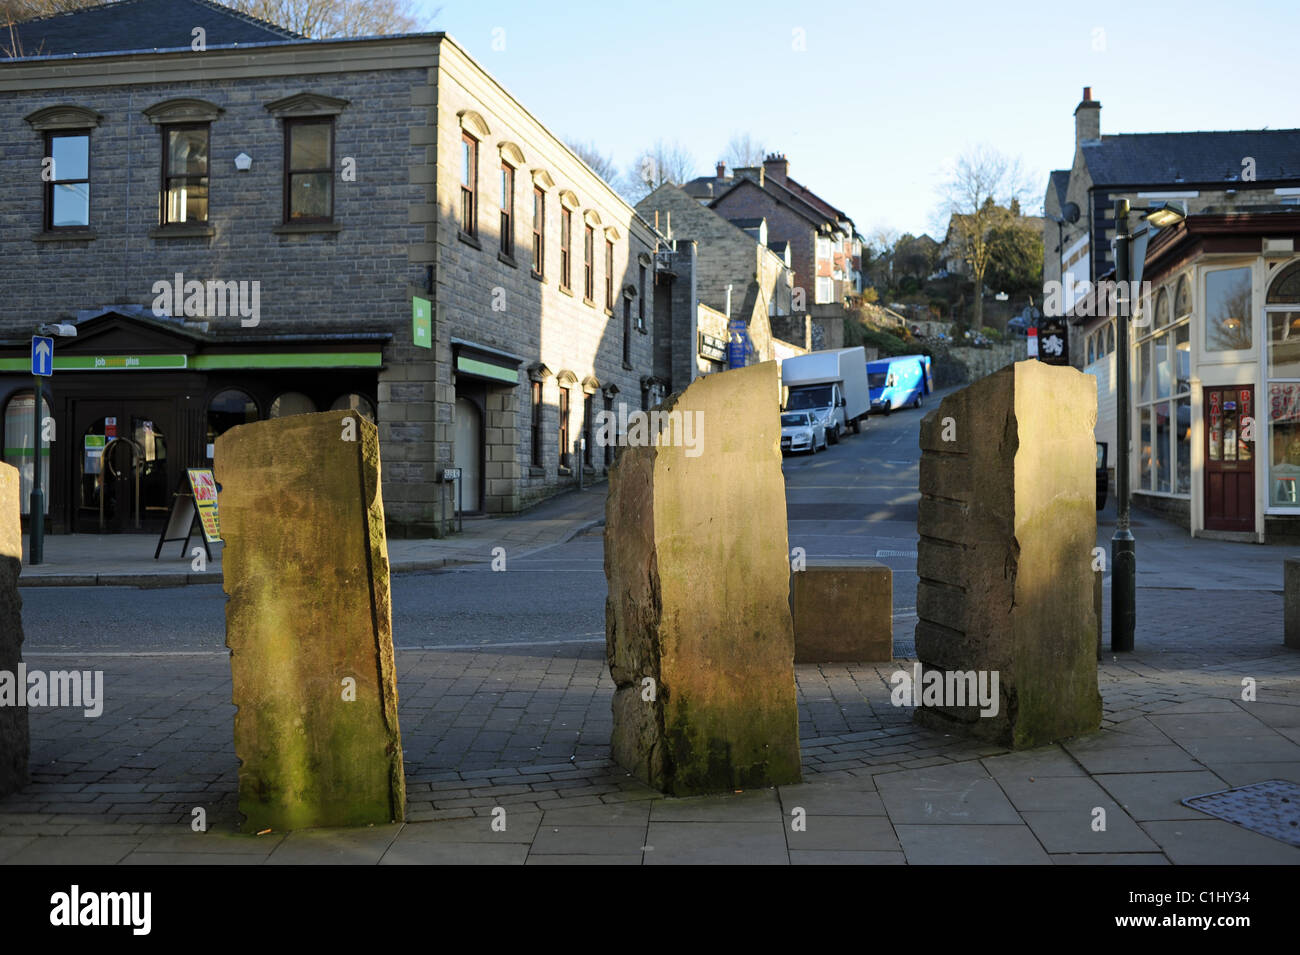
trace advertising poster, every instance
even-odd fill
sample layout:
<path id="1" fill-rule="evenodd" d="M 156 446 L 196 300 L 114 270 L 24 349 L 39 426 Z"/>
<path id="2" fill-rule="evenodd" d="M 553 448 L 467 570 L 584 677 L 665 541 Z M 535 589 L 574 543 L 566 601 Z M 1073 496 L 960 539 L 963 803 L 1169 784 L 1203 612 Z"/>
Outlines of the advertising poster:
<path id="1" fill-rule="evenodd" d="M 189 481 L 205 538 L 209 543 L 221 541 L 219 527 L 217 487 L 212 469 L 187 469 Z"/>

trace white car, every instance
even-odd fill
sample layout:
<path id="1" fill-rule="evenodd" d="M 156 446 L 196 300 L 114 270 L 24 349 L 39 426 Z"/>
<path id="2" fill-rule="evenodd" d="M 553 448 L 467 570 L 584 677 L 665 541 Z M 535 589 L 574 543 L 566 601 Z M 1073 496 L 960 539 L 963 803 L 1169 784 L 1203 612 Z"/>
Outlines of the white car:
<path id="1" fill-rule="evenodd" d="M 804 451 L 815 454 L 819 448 L 824 449 L 828 446 L 825 426 L 817 421 L 809 411 L 788 411 L 781 414 L 781 449 L 783 454 Z"/>

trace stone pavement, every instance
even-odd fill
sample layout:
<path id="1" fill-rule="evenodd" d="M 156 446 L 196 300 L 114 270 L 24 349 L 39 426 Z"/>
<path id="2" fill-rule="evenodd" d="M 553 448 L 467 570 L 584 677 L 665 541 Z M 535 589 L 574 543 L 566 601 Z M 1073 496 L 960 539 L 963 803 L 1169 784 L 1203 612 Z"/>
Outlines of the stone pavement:
<path id="1" fill-rule="evenodd" d="M 201 539 L 191 538 L 184 557 L 181 542 L 167 543 L 156 561 L 154 557 L 158 536 L 139 534 L 46 535 L 42 564 L 33 567 L 27 562 L 30 552 L 28 536 L 23 537 L 24 561 L 19 586 L 177 586 L 187 584 L 221 584 L 221 543 L 212 545 L 212 558 L 201 573 L 192 567 L 194 548 L 203 546 Z M 444 539 L 388 539 L 390 566 L 394 573 L 428 571 L 454 565 L 490 560 L 493 547 L 504 546 L 512 557 L 523 557 L 540 548 L 563 542 L 604 521 L 606 482 L 582 490 L 563 493 L 520 515 L 502 518 L 471 518 L 464 521 L 463 530 Z"/>
<path id="2" fill-rule="evenodd" d="M 400 709 L 408 784 L 407 823 L 364 829 L 238 835 L 229 665 L 225 652 L 77 655 L 32 652 L 29 668 L 103 668 L 106 703 L 98 719 L 70 709 L 33 709 L 32 783 L 0 803 L 0 863 L 627 863 L 743 862 L 754 863 L 1300 863 L 1300 849 L 1186 808 L 1183 798 L 1274 778 L 1300 783 L 1300 653 L 1281 646 L 1281 596 L 1270 591 L 1139 589 L 1137 651 L 1100 663 L 1106 727 L 1096 735 L 1017 754 L 914 726 L 908 709 L 891 706 L 889 673 L 911 664 L 797 666 L 805 781 L 800 785 L 711 797 L 669 800 L 648 789 L 607 760 L 612 687 L 601 642 L 581 641 L 486 649 L 397 650 Z M 1257 702 L 1242 702 L 1242 679 L 1256 680 Z M 190 830 L 195 808 L 206 811 L 207 833 Z M 1105 832 L 1091 829 L 1097 807 L 1107 810 Z M 805 810 L 806 829 L 792 829 L 796 808 Z"/>

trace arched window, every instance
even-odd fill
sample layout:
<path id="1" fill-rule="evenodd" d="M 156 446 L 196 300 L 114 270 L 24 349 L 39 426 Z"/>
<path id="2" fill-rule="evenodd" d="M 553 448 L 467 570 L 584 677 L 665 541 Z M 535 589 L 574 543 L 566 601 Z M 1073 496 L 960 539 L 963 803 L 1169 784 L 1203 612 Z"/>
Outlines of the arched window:
<path id="1" fill-rule="evenodd" d="M 317 411 L 315 403 L 306 395 L 299 392 L 285 392 L 274 399 L 271 403 L 267 418 L 277 418 L 300 414 L 313 413 Z"/>
<path id="2" fill-rule="evenodd" d="M 3 424 L 3 460 L 18 469 L 20 477 L 19 493 L 21 514 L 30 514 L 30 502 L 34 465 L 33 446 L 33 428 L 34 392 L 30 390 L 13 394 L 5 405 Z M 50 496 L 50 440 L 42 440 L 42 489 L 44 493 L 45 513 L 49 514 Z M 52 418 L 49 403 L 42 397 L 42 420 Z"/>
<path id="3" fill-rule="evenodd" d="M 1162 289 L 1157 295 L 1154 320 L 1156 328 L 1161 328 L 1170 324 L 1169 297 L 1166 290 Z"/>
<path id="4" fill-rule="evenodd" d="M 1114 353 L 1115 348 L 1115 328 L 1114 323 L 1108 323 L 1106 331 L 1106 354 Z"/>
<path id="5" fill-rule="evenodd" d="M 206 442 L 211 445 L 218 436 L 235 426 L 253 422 L 259 419 L 258 408 L 253 398 L 243 391 L 236 389 L 228 389 L 220 392 L 210 400 L 207 410 L 207 431 Z"/>
<path id="6" fill-rule="evenodd" d="M 1090 335 L 1087 339 L 1086 364 L 1091 365 L 1095 359 L 1094 344 L 1096 336 Z"/>
<path id="7" fill-rule="evenodd" d="M 1190 314 L 1192 307 L 1190 283 L 1184 275 L 1179 281 L 1175 298 L 1175 320 L 1180 319 Z"/>
<path id="8" fill-rule="evenodd" d="M 368 397 L 355 393 L 349 393 L 338 397 L 332 404 L 330 410 L 355 410 L 372 423 L 376 423 L 376 415 L 374 405 Z"/>
<path id="9" fill-rule="evenodd" d="M 1300 304 L 1300 260 L 1285 267 L 1271 282 L 1266 300 L 1266 305 L 1283 305 Z"/>

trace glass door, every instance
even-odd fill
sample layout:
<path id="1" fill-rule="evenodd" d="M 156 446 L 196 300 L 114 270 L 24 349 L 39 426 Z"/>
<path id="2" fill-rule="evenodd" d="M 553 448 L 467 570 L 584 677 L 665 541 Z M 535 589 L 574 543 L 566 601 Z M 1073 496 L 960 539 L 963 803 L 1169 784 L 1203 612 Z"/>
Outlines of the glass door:
<path id="1" fill-rule="evenodd" d="M 1230 388 L 1208 387 L 1204 389 L 1204 412 L 1206 421 L 1205 478 L 1205 528 L 1211 530 L 1253 532 L 1255 528 L 1255 482 L 1254 478 L 1255 430 L 1254 388 L 1250 386 L 1235 386 Z"/>

